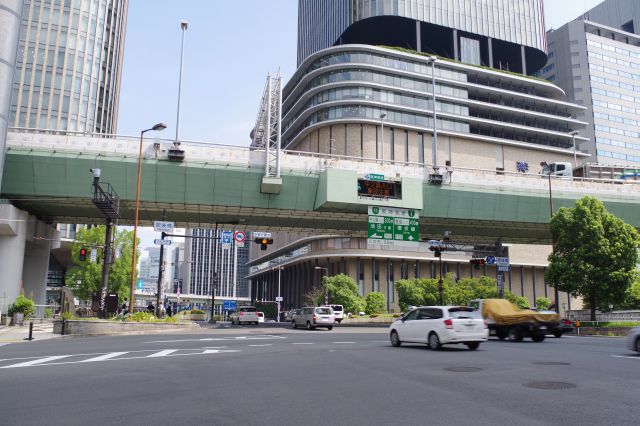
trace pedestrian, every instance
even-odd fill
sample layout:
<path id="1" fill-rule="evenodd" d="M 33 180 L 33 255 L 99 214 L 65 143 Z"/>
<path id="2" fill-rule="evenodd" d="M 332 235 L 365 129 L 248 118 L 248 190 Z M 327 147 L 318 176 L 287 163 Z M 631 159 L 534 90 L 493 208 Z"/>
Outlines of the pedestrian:
<path id="1" fill-rule="evenodd" d="M 169 317 L 172 317 L 172 307 L 170 303 L 168 306 L 167 304 L 166 312 Z"/>
<path id="2" fill-rule="evenodd" d="M 153 314 L 155 309 L 155 308 L 152 302 L 150 302 L 147 308 L 147 310 L 148 312 Z"/>
<path id="3" fill-rule="evenodd" d="M 124 315 L 128 310 L 128 299 L 126 298 L 124 298 L 124 300 L 121 306 L 121 313 Z"/>

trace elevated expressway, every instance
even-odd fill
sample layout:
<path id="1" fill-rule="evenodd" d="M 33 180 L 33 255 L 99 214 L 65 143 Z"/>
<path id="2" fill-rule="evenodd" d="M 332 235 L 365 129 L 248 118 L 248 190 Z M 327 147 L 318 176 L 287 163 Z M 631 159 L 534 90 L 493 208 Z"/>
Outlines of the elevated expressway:
<path id="1" fill-rule="evenodd" d="M 442 185 L 428 184 L 426 178 L 432 167 L 419 164 L 283 151 L 281 160 L 282 184 L 279 194 L 260 193 L 265 166 L 264 151 L 242 147 L 184 142 L 185 162 L 174 162 L 167 160 L 166 151 L 171 143 L 148 138 L 143 145 L 144 155 L 141 186 L 140 223 L 148 226 L 166 210 L 167 218 L 181 227 L 208 227 L 215 223 L 239 222 L 237 229 L 312 232 L 366 237 L 367 221 L 367 206 L 372 205 L 420 209 L 420 234 L 422 238 L 439 237 L 444 230 L 452 231 L 456 238 L 490 242 L 501 236 L 505 242 L 544 243 L 549 241 L 548 225 L 550 209 L 548 180 L 534 173 L 496 174 L 496 170 L 482 170 L 449 168 Z M 49 223 L 103 223 L 104 219 L 91 201 L 91 168 L 101 168 L 101 181 L 110 183 L 121 198 L 121 225 L 133 224 L 139 139 L 115 136 L 108 138 L 66 134 L 21 132 L 15 130 L 8 133 L 4 175 L 1 198 Z M 575 200 L 585 195 L 593 195 L 603 200 L 610 211 L 635 227 L 640 229 L 640 186 L 636 184 L 552 179 L 553 209 L 572 206 Z M 357 196 L 357 179 L 372 173 L 402 182 L 402 199 L 381 201 Z"/>

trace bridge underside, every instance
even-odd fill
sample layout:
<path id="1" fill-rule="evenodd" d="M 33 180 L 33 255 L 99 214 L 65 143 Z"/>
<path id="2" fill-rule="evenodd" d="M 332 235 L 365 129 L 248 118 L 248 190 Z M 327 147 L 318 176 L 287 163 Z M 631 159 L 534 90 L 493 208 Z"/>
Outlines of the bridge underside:
<path id="1" fill-rule="evenodd" d="M 367 212 L 310 211 L 278 210 L 244 207 L 230 207 L 160 203 L 145 201 L 140 204 L 139 219 L 139 226 L 152 226 L 154 220 L 160 220 L 165 209 L 167 219 L 175 222 L 177 227 L 202 228 L 213 227 L 215 223 L 226 224 L 232 223 L 234 229 L 333 233 L 345 236 L 358 237 L 367 237 Z M 547 223 L 501 222 L 490 220 L 420 217 L 420 238 L 440 238 L 444 230 L 451 231 L 458 239 L 491 242 L 500 235 L 506 241 L 535 243 L 548 242 L 548 227 Z M 105 220 L 89 199 L 71 198 L 19 198 L 11 195 L 11 203 L 20 209 L 30 212 L 44 222 L 53 223 L 76 223 L 103 224 Z M 134 211 L 134 202 L 126 201 L 121 203 L 122 219 L 117 223 L 121 225 L 133 225 Z"/>

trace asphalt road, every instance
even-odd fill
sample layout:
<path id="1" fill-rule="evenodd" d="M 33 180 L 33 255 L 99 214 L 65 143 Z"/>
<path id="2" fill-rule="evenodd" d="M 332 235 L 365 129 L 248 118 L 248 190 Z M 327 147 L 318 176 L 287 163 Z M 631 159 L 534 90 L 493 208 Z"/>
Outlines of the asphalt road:
<path id="1" fill-rule="evenodd" d="M 431 351 L 419 345 L 391 348 L 384 328 L 317 330 L 313 331 L 270 328 L 240 327 L 205 331 L 195 334 L 73 338 L 0 346 L 0 425 L 179 425 L 186 424 L 237 425 L 385 425 L 389 424 L 482 425 L 637 425 L 640 418 L 640 357 L 627 351 L 621 338 L 550 337 L 544 343 L 491 341 L 472 352 L 461 346 L 446 347 L 441 351 Z"/>

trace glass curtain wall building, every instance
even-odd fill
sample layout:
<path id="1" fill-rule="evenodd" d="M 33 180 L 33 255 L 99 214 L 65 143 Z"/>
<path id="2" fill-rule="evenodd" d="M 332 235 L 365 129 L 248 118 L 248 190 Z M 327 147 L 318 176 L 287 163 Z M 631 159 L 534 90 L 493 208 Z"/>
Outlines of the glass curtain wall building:
<path id="1" fill-rule="evenodd" d="M 590 123 L 580 134 L 590 140 L 580 144 L 580 148 L 591 154 L 590 162 L 608 165 L 640 165 L 640 122 L 639 118 L 640 90 L 640 4 L 633 0 L 608 0 L 558 29 L 548 31 L 549 61 L 538 75 L 563 88 L 572 101 L 587 108 L 576 114 L 576 118 Z"/>
<path id="2" fill-rule="evenodd" d="M 31 128 L 89 133 L 113 134 L 116 130 L 127 8 L 128 0 L 58 0 L 54 1 L 24 0 L 19 42 L 10 111 L 10 125 L 19 128 Z"/>

